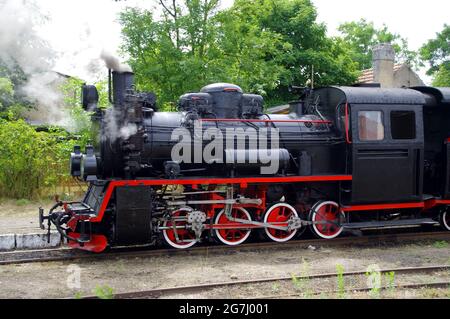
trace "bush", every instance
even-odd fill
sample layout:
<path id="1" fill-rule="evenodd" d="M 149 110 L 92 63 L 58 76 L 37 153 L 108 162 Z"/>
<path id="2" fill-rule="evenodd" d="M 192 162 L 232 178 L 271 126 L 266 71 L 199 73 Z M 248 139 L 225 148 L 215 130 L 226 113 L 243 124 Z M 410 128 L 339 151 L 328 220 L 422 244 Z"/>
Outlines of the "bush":
<path id="1" fill-rule="evenodd" d="M 70 179 L 69 172 L 69 155 L 75 144 L 85 146 L 89 139 L 88 129 L 82 133 L 77 138 L 62 130 L 57 128 L 50 128 L 48 132 L 38 132 L 23 120 L 10 118 L 10 120 L 0 119 L 0 197 L 5 197 L 19 199 L 35 199 L 41 197 L 48 189 L 62 184 Z"/>

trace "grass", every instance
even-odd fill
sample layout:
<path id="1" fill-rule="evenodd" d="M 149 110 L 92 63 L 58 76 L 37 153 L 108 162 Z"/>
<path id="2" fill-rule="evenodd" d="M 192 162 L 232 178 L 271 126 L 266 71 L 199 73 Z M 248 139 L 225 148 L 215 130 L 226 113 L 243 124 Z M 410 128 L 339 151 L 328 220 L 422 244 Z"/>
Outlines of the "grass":
<path id="1" fill-rule="evenodd" d="M 280 288 L 280 287 L 279 283 L 274 283 L 272 286 L 272 292 L 274 293 L 278 293 Z"/>
<path id="2" fill-rule="evenodd" d="M 449 244 L 448 242 L 443 240 L 444 241 L 436 241 L 433 243 L 433 247 L 440 249 L 445 248 L 446 248 L 450 245 Z"/>
<path id="3" fill-rule="evenodd" d="M 30 200 L 26 199 L 19 199 L 15 201 L 15 205 L 20 206 L 25 206 L 30 204 L 31 202 Z"/>
<path id="4" fill-rule="evenodd" d="M 386 284 L 389 293 L 391 296 L 395 296 L 395 272 L 389 272 L 385 274 L 385 278 L 387 282 L 387 286 Z"/>
<path id="5" fill-rule="evenodd" d="M 346 296 L 345 290 L 345 286 L 344 275 L 343 275 L 345 270 L 343 265 L 339 264 L 336 265 L 337 278 L 338 296 L 340 299 L 344 299 Z"/>
<path id="6" fill-rule="evenodd" d="M 100 299 L 113 299 L 114 297 L 114 295 L 113 288 L 110 287 L 106 285 L 102 286 L 97 286 L 93 291 L 96 296 Z"/>
<path id="7" fill-rule="evenodd" d="M 381 273 L 376 265 L 372 265 L 368 267 L 366 274 L 367 278 L 367 282 L 370 289 L 369 294 L 372 298 L 378 298 L 380 297 L 381 285 Z"/>
<path id="8" fill-rule="evenodd" d="M 308 276 L 310 272 L 310 267 L 308 263 L 306 262 L 304 258 L 302 258 L 300 276 L 297 277 L 295 274 L 291 274 L 292 278 L 292 282 L 294 286 L 297 290 L 301 291 L 304 298 L 311 298 L 313 294 L 309 286 L 310 278 L 309 280 Z"/>

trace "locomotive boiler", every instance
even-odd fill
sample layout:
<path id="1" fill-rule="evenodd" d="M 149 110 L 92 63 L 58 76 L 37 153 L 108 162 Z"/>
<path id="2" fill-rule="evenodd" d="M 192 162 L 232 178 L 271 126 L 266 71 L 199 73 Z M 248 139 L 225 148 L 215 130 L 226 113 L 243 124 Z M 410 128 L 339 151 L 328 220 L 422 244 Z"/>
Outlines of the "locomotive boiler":
<path id="1" fill-rule="evenodd" d="M 318 237 L 329 239 L 337 237 L 346 229 L 394 226 L 440 224 L 450 231 L 447 207 L 450 202 L 448 152 L 450 89 L 425 87 L 406 89 L 384 89 L 377 87 L 332 87 L 313 89 L 304 88 L 299 99 L 290 103 L 289 114 L 266 114 L 262 96 L 243 92 L 238 85 L 217 83 L 205 86 L 197 93 L 188 93 L 180 97 L 176 112 L 159 111 L 154 94 L 135 92 L 133 72 L 110 72 L 110 108 L 104 110 L 97 108 L 98 94 L 94 86 L 83 86 L 83 108 L 92 112 L 93 126 L 97 128 L 98 138 L 84 150 L 76 146 L 70 158 L 71 176 L 89 183 L 89 188 L 83 200 L 78 202 L 57 202 L 46 215 L 40 208 L 40 224 L 54 225 L 72 247 L 98 252 L 110 247 L 136 245 L 152 246 L 162 243 L 175 248 L 188 248 L 200 242 L 217 242 L 229 245 L 241 244 L 254 234 L 261 235 L 270 240 L 284 242 L 299 236 L 308 228 Z"/>

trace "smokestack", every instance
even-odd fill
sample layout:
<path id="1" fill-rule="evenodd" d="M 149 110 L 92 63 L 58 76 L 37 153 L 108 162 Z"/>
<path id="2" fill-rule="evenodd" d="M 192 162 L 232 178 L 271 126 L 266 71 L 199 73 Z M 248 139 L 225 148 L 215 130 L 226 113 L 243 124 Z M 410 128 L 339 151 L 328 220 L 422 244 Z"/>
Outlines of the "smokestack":
<path id="1" fill-rule="evenodd" d="M 381 87 L 385 88 L 389 88 L 394 86 L 394 68 L 395 52 L 391 44 L 387 43 L 377 45 L 373 47 L 373 61 L 374 83 L 380 83 Z"/>
<path id="2" fill-rule="evenodd" d="M 122 104 L 124 101 L 125 95 L 127 90 L 132 89 L 134 85 L 134 73 L 130 72 L 121 72 L 114 71 L 112 72 L 113 90 L 113 95 L 114 103 L 117 105 Z"/>

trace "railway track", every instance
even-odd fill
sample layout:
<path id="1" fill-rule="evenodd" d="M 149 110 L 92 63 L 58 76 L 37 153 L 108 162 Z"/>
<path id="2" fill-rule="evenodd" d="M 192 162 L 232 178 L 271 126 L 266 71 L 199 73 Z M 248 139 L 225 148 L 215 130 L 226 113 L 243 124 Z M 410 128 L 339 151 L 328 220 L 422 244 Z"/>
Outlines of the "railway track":
<path id="1" fill-rule="evenodd" d="M 261 284 L 273 282 L 288 282 L 293 280 L 293 275 L 289 276 L 244 280 L 201 284 L 197 285 L 181 286 L 175 287 L 159 288 L 143 291 L 139 291 L 113 294 L 113 298 L 118 299 L 151 299 L 169 297 L 180 294 L 184 295 L 191 294 L 203 293 L 216 288 L 227 288 L 235 286 L 240 286 Z M 393 273 L 397 276 L 400 275 L 441 272 L 450 270 L 450 265 L 435 265 L 431 266 L 411 267 L 402 268 L 380 269 L 378 272 L 382 274 Z M 381 286 L 380 289 L 415 289 L 427 287 L 440 288 L 446 288 L 450 287 L 450 281 L 440 281 L 438 282 L 397 284 L 392 286 Z M 331 278 L 336 278 L 340 275 L 344 277 L 366 276 L 366 271 L 353 271 L 342 273 L 326 273 L 307 275 L 299 275 L 294 277 L 298 280 L 313 280 Z M 301 296 L 300 292 L 290 294 L 281 294 L 273 295 L 257 296 L 255 297 L 261 299 L 282 298 Z M 347 289 L 344 292 L 360 292 L 369 291 L 373 288 L 363 287 Z M 330 293 L 335 293 L 339 291 L 335 290 L 333 291 L 319 290 L 311 294 Z M 83 299 L 96 299 L 96 296 L 88 296 Z M 253 295 L 251 298 L 255 298 Z"/>
<path id="2" fill-rule="evenodd" d="M 450 232 L 422 232 L 416 233 L 379 234 L 359 237 L 341 237 L 328 241 L 321 239 L 309 239 L 295 240 L 284 243 L 266 242 L 250 243 L 237 246 L 212 245 L 206 246 L 199 246 L 184 250 L 168 249 L 147 249 L 137 248 L 129 249 L 117 248 L 101 254 L 97 254 L 64 248 L 26 251 L 19 251 L 0 253 L 0 265 L 19 264 L 41 262 L 69 261 L 78 260 L 96 260 L 120 258 L 126 258 L 147 257 L 168 255 L 193 254 L 231 253 L 239 251 L 247 251 L 272 249 L 305 248 L 311 246 L 344 246 L 348 245 L 357 246 L 363 246 L 385 244 L 396 244 L 414 241 L 429 240 L 450 240 Z"/>

